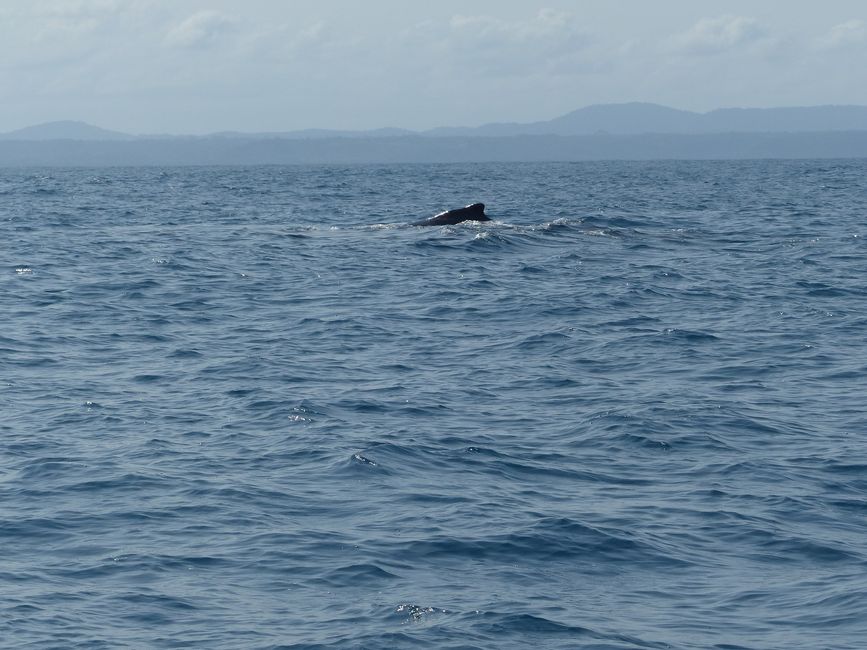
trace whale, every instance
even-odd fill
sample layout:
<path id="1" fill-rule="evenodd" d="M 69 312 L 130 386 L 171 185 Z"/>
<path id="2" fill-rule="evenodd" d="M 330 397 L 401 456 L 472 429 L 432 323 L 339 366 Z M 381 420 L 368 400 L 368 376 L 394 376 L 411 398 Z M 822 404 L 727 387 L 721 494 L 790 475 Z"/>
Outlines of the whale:
<path id="1" fill-rule="evenodd" d="M 413 223 L 414 226 L 428 226 L 451 225 L 457 224 L 466 221 L 492 221 L 484 212 L 485 207 L 483 203 L 473 203 L 462 208 L 454 209 L 439 213 L 427 219 Z"/>

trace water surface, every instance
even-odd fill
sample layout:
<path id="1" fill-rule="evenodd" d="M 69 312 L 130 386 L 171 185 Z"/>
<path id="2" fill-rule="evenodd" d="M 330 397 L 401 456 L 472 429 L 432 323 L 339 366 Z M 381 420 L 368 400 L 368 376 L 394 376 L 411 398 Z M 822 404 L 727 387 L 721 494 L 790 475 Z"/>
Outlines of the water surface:
<path id="1" fill-rule="evenodd" d="M 867 162 L 863 161 L 715 162 L 0 170 L 0 639 L 14 648 L 525 648 L 861 648 L 867 635 L 867 463 L 865 395 L 867 320 Z M 484 201 L 494 222 L 419 229 L 407 223 L 474 201 Z"/>

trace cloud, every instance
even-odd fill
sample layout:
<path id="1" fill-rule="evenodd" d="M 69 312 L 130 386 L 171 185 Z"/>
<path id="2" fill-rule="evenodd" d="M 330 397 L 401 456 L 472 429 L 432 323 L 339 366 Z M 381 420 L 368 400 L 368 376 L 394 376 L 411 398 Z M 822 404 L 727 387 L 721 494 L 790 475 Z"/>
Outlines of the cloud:
<path id="1" fill-rule="evenodd" d="M 818 44 L 821 49 L 832 49 L 852 47 L 867 44 L 867 25 L 864 21 L 855 19 L 839 24 L 833 27 L 824 35 L 818 39 Z"/>
<path id="2" fill-rule="evenodd" d="M 481 15 L 473 16 L 457 15 L 452 17 L 442 34 L 437 36 L 441 56 L 466 71 L 480 75 L 517 76 L 533 72 L 567 68 L 574 63 L 575 56 L 582 52 L 590 38 L 576 27 L 571 15 L 544 8 L 530 20 L 509 22 L 495 17 Z"/>
<path id="3" fill-rule="evenodd" d="M 755 19 L 739 16 L 727 15 L 715 18 L 705 18 L 696 23 L 688 30 L 676 36 L 671 40 L 671 44 L 675 50 L 694 55 L 713 55 L 749 46 L 763 39 L 767 35 L 764 29 Z"/>
<path id="4" fill-rule="evenodd" d="M 99 54 L 105 43 L 116 33 L 127 7 L 114 0 L 47 0 L 39 3 L 4 5 L 0 12 L 0 68 L 12 71 L 11 76 L 33 76 L 35 71 L 48 74 L 68 75 L 70 68 L 78 66 Z M 8 75 L 3 82 L 8 86 L 12 81 Z"/>
<path id="5" fill-rule="evenodd" d="M 97 17 L 118 12 L 122 10 L 121 3 L 117 0 L 56 0 L 52 2 L 45 3 L 39 8 L 43 14 L 75 19 Z"/>
<path id="6" fill-rule="evenodd" d="M 234 18 L 212 11 L 200 11 L 190 16 L 170 29 L 166 35 L 165 42 L 171 46 L 181 48 L 202 48 L 211 46 L 221 41 L 236 30 L 237 22 Z"/>
<path id="7" fill-rule="evenodd" d="M 69 19 L 92 18 L 123 11 L 125 7 L 119 0 L 43 0 L 39 3 L 15 4 L 4 4 L 0 9 L 0 15 L 4 18 L 14 18 L 18 20 L 32 18 L 44 19 L 54 17 Z"/>

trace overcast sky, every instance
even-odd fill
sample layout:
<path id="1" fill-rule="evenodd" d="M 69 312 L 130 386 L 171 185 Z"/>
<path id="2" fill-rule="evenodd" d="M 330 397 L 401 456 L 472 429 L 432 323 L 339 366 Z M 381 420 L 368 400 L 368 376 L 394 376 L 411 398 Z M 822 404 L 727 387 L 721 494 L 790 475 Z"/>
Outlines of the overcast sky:
<path id="1" fill-rule="evenodd" d="M 316 127 L 363 129 L 390 126 L 419 129 L 441 126 L 472 126 L 493 121 L 528 121 L 548 119 L 589 104 L 644 101 L 703 112 L 717 107 L 840 104 L 867 104 L 867 0 L 826 0 L 809 4 L 787 0 L 438 0 L 434 3 L 401 0 L 0 0 L 0 132 L 52 120 L 74 119 L 132 133 L 203 133 L 223 130 L 274 131 Z"/>

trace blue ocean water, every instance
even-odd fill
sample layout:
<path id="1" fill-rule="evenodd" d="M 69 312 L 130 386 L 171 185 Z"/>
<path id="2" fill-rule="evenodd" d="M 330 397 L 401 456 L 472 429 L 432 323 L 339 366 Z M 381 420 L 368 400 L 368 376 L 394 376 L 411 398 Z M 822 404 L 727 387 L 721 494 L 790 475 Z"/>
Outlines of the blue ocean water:
<path id="1" fill-rule="evenodd" d="M 618 648 L 863 648 L 867 642 L 867 245 L 867 161 L 711 162 L 0 170 L 0 646 L 12 648 Z M 407 223 L 474 201 L 484 201 L 494 222 L 419 229 Z"/>

